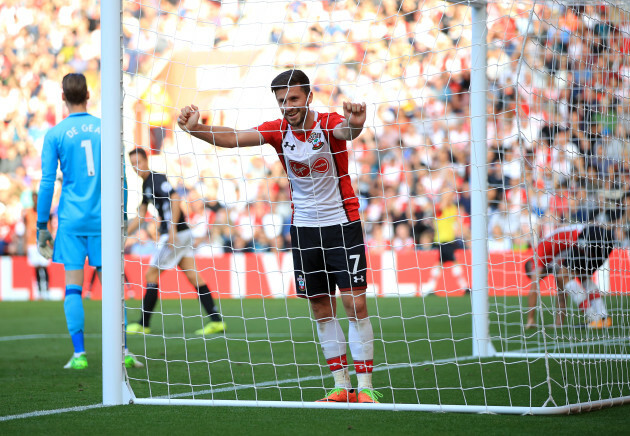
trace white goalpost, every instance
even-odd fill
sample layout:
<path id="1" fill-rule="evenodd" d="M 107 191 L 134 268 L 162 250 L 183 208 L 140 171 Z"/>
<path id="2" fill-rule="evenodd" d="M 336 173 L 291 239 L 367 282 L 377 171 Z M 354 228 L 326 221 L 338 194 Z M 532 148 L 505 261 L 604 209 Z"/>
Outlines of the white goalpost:
<path id="1" fill-rule="evenodd" d="M 107 145 L 102 152 L 103 179 L 102 184 L 102 259 L 103 263 L 102 288 L 107 289 L 102 298 L 102 355 L 103 377 L 103 405 L 122 405 L 124 397 L 129 398 L 126 382 L 123 377 L 123 309 L 122 272 L 122 217 L 121 208 L 123 191 L 122 174 L 122 126 L 121 121 L 122 93 L 121 40 L 122 26 L 120 5 L 115 2 L 103 2 L 101 9 L 102 28 L 107 30 L 102 33 L 101 48 L 101 79 L 102 89 L 112 91 L 102 93 L 102 143 Z"/>
<path id="2" fill-rule="evenodd" d="M 125 404 L 354 409 L 519 414 L 562 414 L 582 412 L 630 403 L 630 92 L 630 5 L 624 1 L 579 1 L 303 0 L 162 1 L 156 7 L 125 0 L 101 2 L 102 161 L 103 303 L 103 404 Z M 274 148 L 267 146 L 225 150 L 196 139 L 176 125 L 180 107 L 198 105 L 203 123 L 247 130 L 282 116 L 270 88 L 271 80 L 284 70 L 301 68 L 311 79 L 312 111 L 343 113 L 342 101 L 367 102 L 367 121 L 360 137 L 348 142 L 348 174 L 359 203 L 367 256 L 368 310 L 374 333 L 373 388 L 383 395 L 379 404 L 315 402 L 334 385 L 308 302 L 296 296 L 301 279 L 294 276 L 289 230 L 292 216 L 290 182 Z M 159 195 L 143 186 L 127 154 L 138 149 L 146 153 L 150 170 L 165 175 L 192 235 L 186 246 L 171 247 L 193 253 L 194 271 L 174 267 L 158 276 L 159 297 L 141 333 L 125 334 L 125 325 L 141 318 L 151 254 L 156 252 L 162 221 L 171 219 L 170 211 L 156 210 L 146 196 Z M 205 280 L 226 327 L 223 333 L 198 333 L 211 320 L 190 275 Z M 136 233 L 124 236 L 124 195 L 130 219 L 138 216 L 141 203 L 150 203 Z M 124 368 L 125 346 L 144 363 L 144 368 Z M 588 228 L 605 229 L 610 241 L 584 239 Z M 566 228 L 577 229 L 574 244 L 551 237 Z M 344 331 L 349 321 L 338 313 Z"/>

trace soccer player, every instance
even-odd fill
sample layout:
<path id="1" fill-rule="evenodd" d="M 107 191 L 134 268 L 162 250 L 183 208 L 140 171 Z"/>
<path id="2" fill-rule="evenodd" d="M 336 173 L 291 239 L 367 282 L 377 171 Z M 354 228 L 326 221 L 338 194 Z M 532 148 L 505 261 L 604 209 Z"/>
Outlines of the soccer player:
<path id="1" fill-rule="evenodd" d="M 550 274 L 554 275 L 558 291 L 558 310 L 555 321 L 556 325 L 563 325 L 565 318 L 566 301 L 567 295 L 586 317 L 587 327 L 595 329 L 609 328 L 613 323 L 608 315 L 604 301 L 592 277 L 595 272 L 608 258 L 613 248 L 614 238 L 612 231 L 599 225 L 587 225 L 577 224 L 562 227 L 544 237 L 536 248 L 537 265 L 532 258 L 525 263 L 525 270 L 532 283 L 528 299 L 529 309 L 526 328 L 535 327 L 535 313 L 540 281 Z"/>
<path id="2" fill-rule="evenodd" d="M 46 258 L 64 264 L 66 284 L 64 306 L 68 330 L 74 347 L 74 354 L 63 368 L 70 369 L 86 369 L 88 364 L 84 343 L 84 310 L 82 300 L 82 288 L 84 280 L 84 264 L 87 256 L 90 265 L 96 268 L 101 279 L 101 120 L 87 113 L 87 103 L 89 96 L 85 75 L 72 73 L 64 77 L 62 83 L 62 98 L 68 108 L 69 116 L 48 132 L 45 137 L 42 153 L 42 177 L 37 204 L 38 251 Z M 60 162 L 63 176 L 62 190 L 58 210 L 58 228 L 54 245 L 48 226 L 56 176 Z M 125 366 L 129 368 L 144 366 L 125 347 Z"/>
<path id="3" fill-rule="evenodd" d="M 193 254 L 194 239 L 191 230 L 186 222 L 186 217 L 180 206 L 181 199 L 171 186 L 164 174 L 151 171 L 148 164 L 148 158 L 144 149 L 136 148 L 129 153 L 129 157 L 134 169 L 143 181 L 143 197 L 136 219 L 131 220 L 128 227 L 128 234 L 134 233 L 139 227 L 147 212 L 148 204 L 152 202 L 158 213 L 158 228 L 160 236 L 155 252 L 151 258 L 149 268 L 146 273 L 146 291 L 142 304 L 142 316 L 139 322 L 128 324 L 127 333 L 150 333 L 150 320 L 156 305 L 158 297 L 158 280 L 162 271 L 174 268 L 179 265 L 189 281 L 197 290 L 200 301 L 210 318 L 208 323 L 201 329 L 194 332 L 200 335 L 209 335 L 225 331 L 226 326 L 216 308 L 210 291 L 204 280 L 196 269 Z"/>
<path id="4" fill-rule="evenodd" d="M 366 304 L 367 270 L 366 253 L 359 213 L 359 201 L 353 189 L 348 171 L 348 158 L 346 141 L 357 138 L 362 131 L 366 118 L 366 104 L 343 102 L 344 117 L 334 113 L 318 113 L 308 108 L 313 99 L 308 78 L 301 70 L 287 70 L 272 80 L 271 87 L 283 118 L 264 123 L 253 129 L 237 130 L 226 127 L 199 124 L 200 114 L 195 105 L 183 107 L 177 121 L 180 127 L 194 136 L 216 146 L 228 148 L 258 146 L 268 143 L 274 147 L 284 167 L 290 182 L 293 207 L 291 234 L 295 279 L 298 296 L 309 299 L 316 322 L 320 344 L 335 381 L 335 387 L 321 401 L 376 403 L 381 394 L 374 390 L 372 384 L 373 352 L 373 331 Z M 358 390 L 352 389 L 346 357 L 346 339 L 336 316 L 336 287 L 340 290 L 342 303 L 349 320 L 348 341 L 358 380 Z"/>

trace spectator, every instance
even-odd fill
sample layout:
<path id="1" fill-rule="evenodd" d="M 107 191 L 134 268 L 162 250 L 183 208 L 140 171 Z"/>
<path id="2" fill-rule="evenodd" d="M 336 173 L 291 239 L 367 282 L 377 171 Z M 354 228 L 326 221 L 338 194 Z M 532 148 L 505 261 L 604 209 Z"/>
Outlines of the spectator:
<path id="1" fill-rule="evenodd" d="M 395 240 L 406 242 L 405 227 L 419 249 L 431 248 L 444 191 L 452 191 L 464 232 L 456 237 L 465 239 L 471 208 L 468 180 L 470 163 L 470 15 L 465 5 L 447 5 L 436 0 L 395 2 L 387 0 L 378 7 L 371 2 L 295 2 L 287 4 L 285 24 L 271 26 L 264 40 L 275 44 L 275 66 L 303 64 L 316 70 L 313 86 L 314 101 L 323 108 L 338 106 L 344 98 L 369 101 L 370 127 L 351 147 L 350 164 L 366 223 L 367 241 L 374 240 L 374 249 L 389 249 Z M 630 63 L 624 38 L 629 23 L 608 21 L 613 15 L 606 6 L 556 9 L 537 3 L 529 23 L 530 4 L 526 2 L 510 8 L 498 3 L 489 5 L 489 87 L 488 128 L 489 216 L 509 215 L 510 226 L 492 223 L 488 230 L 502 244 L 512 241 L 513 249 L 527 247 L 527 240 L 565 221 L 603 220 L 627 227 L 625 194 L 630 190 L 628 138 L 630 130 Z M 213 149 L 195 146 L 193 154 L 176 140 L 170 111 L 177 97 L 166 92 L 164 77 L 154 77 L 157 59 L 169 59 L 183 41 L 204 40 L 204 50 L 236 47 L 246 36 L 239 24 L 251 19 L 244 4 L 202 0 L 189 2 L 161 1 L 158 8 L 137 2 L 123 2 L 123 68 L 127 94 L 148 105 L 149 117 L 139 123 L 155 150 L 162 150 L 161 161 L 178 190 L 186 196 L 193 227 L 197 232 L 197 254 L 214 255 L 227 251 L 286 250 L 291 211 L 284 169 L 277 161 L 270 165 L 263 155 L 222 156 Z M 59 81 L 69 71 L 83 71 L 89 83 L 93 113 L 100 107 L 100 20 L 98 0 L 19 1 L 0 4 L 0 145 L 0 247 L 3 253 L 23 254 L 24 236 L 19 224 L 41 177 L 39 156 L 44 133 L 66 115 L 61 109 Z M 212 116 L 230 116 L 214 95 Z M 520 166 L 524 156 L 529 164 Z"/>

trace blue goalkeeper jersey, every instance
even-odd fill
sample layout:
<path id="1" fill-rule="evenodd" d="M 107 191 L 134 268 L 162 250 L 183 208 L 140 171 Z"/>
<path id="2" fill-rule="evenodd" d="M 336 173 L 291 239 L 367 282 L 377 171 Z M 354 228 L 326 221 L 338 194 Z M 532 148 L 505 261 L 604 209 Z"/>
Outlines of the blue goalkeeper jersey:
<path id="1" fill-rule="evenodd" d="M 48 132 L 45 137 L 42 154 L 42 176 L 37 206 L 38 222 L 48 222 L 57 170 L 59 163 L 63 174 L 61 197 L 57 213 L 59 226 L 59 230 L 69 234 L 82 235 L 100 235 L 101 231 L 101 119 L 84 112 L 71 114 Z"/>

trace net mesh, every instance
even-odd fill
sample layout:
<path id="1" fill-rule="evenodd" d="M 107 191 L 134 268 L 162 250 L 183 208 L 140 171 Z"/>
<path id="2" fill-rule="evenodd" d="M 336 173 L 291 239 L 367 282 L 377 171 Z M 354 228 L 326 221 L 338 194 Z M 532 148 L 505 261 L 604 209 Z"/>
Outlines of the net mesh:
<path id="1" fill-rule="evenodd" d="M 281 116 L 269 85 L 278 72 L 299 67 L 311 78 L 314 111 L 343 113 L 342 101 L 367 102 L 367 121 L 362 135 L 348 144 L 349 172 L 359 203 L 368 256 L 368 308 L 375 335 L 374 388 L 384 394 L 383 402 L 402 404 L 525 406 L 562 405 L 628 396 L 627 304 L 629 152 L 627 141 L 629 21 L 628 9 L 622 3 L 487 2 L 488 287 L 490 336 L 497 354 L 483 358 L 473 356 L 470 295 L 472 259 L 470 163 L 471 8 L 467 2 L 417 1 L 167 1 L 149 5 L 124 0 L 123 4 L 124 150 L 146 149 L 150 170 L 165 174 L 191 230 L 191 240 L 170 247 L 195 259 L 192 267 L 166 268 L 159 278 L 159 295 L 148 332 L 128 337 L 129 348 L 145 363 L 145 369 L 129 369 L 126 374 L 136 397 L 298 401 L 312 402 L 334 386 L 308 303 L 296 297 L 289 229 L 292 215 L 289 180 L 275 150 L 269 146 L 225 150 L 193 138 L 176 125 L 180 108 L 195 103 L 204 123 L 245 130 Z M 613 324 L 609 329 L 588 329 L 586 315 L 566 294 L 564 310 L 553 275 L 541 282 L 540 296 L 532 306 L 525 262 L 541 258 L 534 250 L 549 232 L 575 223 L 612 229 L 616 242 L 610 257 L 593 275 Z M 152 256 L 157 254 L 164 212 L 149 205 L 139 230 L 128 237 L 125 247 L 126 313 L 130 322 L 138 320 Z M 195 332 L 210 322 L 195 286 L 198 275 L 208 284 L 227 328 L 224 333 L 201 335 Z M 133 218 L 148 192 L 127 157 L 129 212 Z M 566 315 L 562 326 L 553 325 L 561 311 Z M 347 331 L 349 322 L 341 316 L 342 330 Z"/>

